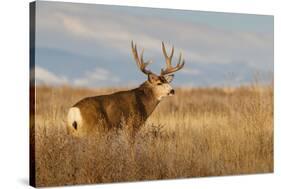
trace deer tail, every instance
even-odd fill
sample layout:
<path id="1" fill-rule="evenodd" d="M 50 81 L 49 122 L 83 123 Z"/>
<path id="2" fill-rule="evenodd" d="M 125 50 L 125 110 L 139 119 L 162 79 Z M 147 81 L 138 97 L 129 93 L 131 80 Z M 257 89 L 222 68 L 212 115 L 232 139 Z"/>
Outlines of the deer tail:
<path id="1" fill-rule="evenodd" d="M 80 110 L 78 107 L 73 107 L 69 109 L 67 117 L 67 128 L 69 133 L 69 131 L 76 132 L 81 128 L 82 124 L 82 118 Z"/>

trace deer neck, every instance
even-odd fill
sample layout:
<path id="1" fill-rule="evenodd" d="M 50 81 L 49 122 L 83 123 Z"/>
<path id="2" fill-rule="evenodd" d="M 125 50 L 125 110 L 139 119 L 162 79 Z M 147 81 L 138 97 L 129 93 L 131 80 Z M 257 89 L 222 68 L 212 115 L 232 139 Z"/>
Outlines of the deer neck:
<path id="1" fill-rule="evenodd" d="M 152 113 L 159 103 L 160 102 L 155 96 L 152 90 L 148 85 L 146 82 L 145 82 L 137 88 L 135 90 L 136 97 L 139 104 L 142 108 L 144 112 L 144 113 L 147 117 Z"/>

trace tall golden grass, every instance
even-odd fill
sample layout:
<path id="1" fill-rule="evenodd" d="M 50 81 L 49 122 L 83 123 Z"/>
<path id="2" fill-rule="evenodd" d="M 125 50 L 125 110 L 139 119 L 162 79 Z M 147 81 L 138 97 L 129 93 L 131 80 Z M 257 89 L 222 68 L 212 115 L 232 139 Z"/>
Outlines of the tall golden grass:
<path id="1" fill-rule="evenodd" d="M 35 146 L 36 174 L 36 186 L 68 185 L 77 184 L 118 182 L 161 179 L 244 174 L 273 172 L 273 87 L 254 85 L 234 88 L 192 88 L 188 89 L 180 88 L 176 90 L 176 95 L 165 99 L 159 105 L 136 137 L 135 143 L 130 142 L 126 129 L 113 131 L 86 138 L 78 139 L 68 135 L 66 131 L 66 116 L 68 108 L 83 97 L 111 93 L 119 89 L 105 89 L 95 90 L 64 87 L 53 87 L 41 86 L 36 88 Z"/>

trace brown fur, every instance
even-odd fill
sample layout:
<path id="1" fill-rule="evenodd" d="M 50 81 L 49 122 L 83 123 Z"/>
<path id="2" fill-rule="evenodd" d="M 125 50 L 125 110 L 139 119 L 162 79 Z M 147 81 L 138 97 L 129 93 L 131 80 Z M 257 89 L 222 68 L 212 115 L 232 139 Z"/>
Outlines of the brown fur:
<path id="1" fill-rule="evenodd" d="M 122 125 L 122 121 L 128 124 L 130 118 L 134 118 L 134 123 L 128 126 L 133 130 L 133 134 L 135 134 L 143 124 L 159 103 L 152 90 L 149 85 L 148 80 L 139 87 L 128 91 L 122 91 L 107 95 L 96 96 L 92 97 L 88 97 L 83 99 L 73 106 L 80 109 L 81 114 L 83 121 L 83 131 L 88 134 L 92 132 L 96 127 L 101 125 L 107 129 L 116 128 L 120 128 Z M 79 125 L 78 128 L 79 131 Z"/>

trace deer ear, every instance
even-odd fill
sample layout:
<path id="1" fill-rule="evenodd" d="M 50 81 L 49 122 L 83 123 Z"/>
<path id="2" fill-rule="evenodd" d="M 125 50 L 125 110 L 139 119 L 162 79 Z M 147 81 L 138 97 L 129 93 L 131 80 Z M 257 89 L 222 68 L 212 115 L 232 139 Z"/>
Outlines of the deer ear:
<path id="1" fill-rule="evenodd" d="M 148 80 L 150 83 L 154 83 L 159 80 L 157 75 L 152 74 L 148 74 Z"/>
<path id="2" fill-rule="evenodd" d="M 172 82 L 172 81 L 174 77 L 173 73 L 172 75 L 166 75 L 164 76 L 168 83 Z"/>

